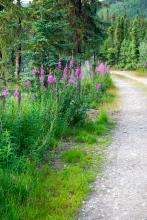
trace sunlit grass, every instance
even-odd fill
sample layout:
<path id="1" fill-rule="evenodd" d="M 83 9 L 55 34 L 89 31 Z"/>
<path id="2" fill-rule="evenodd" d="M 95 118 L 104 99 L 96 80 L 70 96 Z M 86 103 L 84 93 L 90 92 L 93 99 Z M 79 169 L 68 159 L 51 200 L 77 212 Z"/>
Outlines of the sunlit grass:
<path id="1" fill-rule="evenodd" d="M 106 96 L 105 97 L 102 104 L 99 107 L 98 105 L 98 109 L 100 109 L 102 111 L 113 111 L 118 110 L 120 102 L 119 91 L 117 87 L 115 86 L 111 87 L 108 91 L 108 95 Z"/>
<path id="2" fill-rule="evenodd" d="M 147 69 L 143 69 L 145 70 L 138 70 L 134 72 L 135 75 L 139 77 L 147 77 Z"/>

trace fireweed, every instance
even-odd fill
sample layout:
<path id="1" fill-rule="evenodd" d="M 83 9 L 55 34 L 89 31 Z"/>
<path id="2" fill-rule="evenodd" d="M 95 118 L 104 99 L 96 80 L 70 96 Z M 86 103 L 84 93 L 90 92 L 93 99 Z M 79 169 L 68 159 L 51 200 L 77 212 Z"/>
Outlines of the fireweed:
<path id="1" fill-rule="evenodd" d="M 37 72 L 38 71 L 34 68 L 32 71 L 32 73 L 35 77 L 37 73 Z"/>
<path id="2" fill-rule="evenodd" d="M 72 61 L 69 66 L 65 67 L 64 72 L 55 70 L 49 73 L 45 70 L 40 71 L 35 69 L 32 72 L 31 83 L 24 81 L 24 85 L 22 91 L 16 89 L 13 97 L 8 96 L 8 88 L 5 88 L 4 95 L 6 100 L 5 105 L 0 115 L 0 120 L 1 124 L 0 129 L 0 181 L 1 185 L 0 196 L 2 203 L 0 210 L 1 219 L 28 219 L 36 216 L 37 206 L 41 208 L 39 211 L 44 212 L 44 206 L 42 209 L 42 204 L 47 204 L 45 198 L 46 189 L 50 192 L 50 178 L 47 185 L 44 185 L 44 178 L 48 179 L 48 172 L 41 169 L 45 163 L 47 166 L 51 163 L 55 150 L 62 138 L 66 138 L 70 128 L 78 124 L 83 125 L 86 120 L 87 110 L 90 106 L 90 102 L 96 99 L 97 104 L 101 94 L 103 94 L 110 85 L 110 80 L 108 74 L 103 75 L 97 74 L 93 80 L 87 80 L 87 85 L 82 76 L 80 66 L 75 71 L 75 63 Z M 79 96 L 77 82 L 81 83 L 82 91 Z M 30 212 L 24 217 L 26 206 L 30 207 Z M 41 189 L 44 187 L 43 193 L 38 187 L 39 181 L 43 183 Z M 20 95 L 22 96 L 20 106 L 15 98 L 19 99 Z M 66 81 L 61 80 L 64 73 L 66 76 Z M 35 195 L 37 205 L 34 202 L 32 195 Z M 83 176 L 81 172 L 81 182 L 83 182 Z M 96 88 L 97 83 L 102 86 L 98 86 L 98 91 Z M 38 172 L 41 172 L 39 179 L 38 176 Z M 63 177 L 64 179 L 66 173 L 66 169 Z M 25 89 L 27 85 L 30 89 Z M 82 165 L 82 173 L 83 171 L 83 163 Z M 31 212 L 35 212 L 34 216 Z M 42 201 L 40 202 L 40 197 Z"/>
<path id="3" fill-rule="evenodd" d="M 26 80 L 26 83 L 25 84 L 27 89 L 29 89 L 31 86 L 31 81 L 30 80 Z"/>
<path id="4" fill-rule="evenodd" d="M 57 69 L 58 67 L 58 70 L 61 70 L 62 68 L 62 62 L 60 60 L 58 63 Z"/>
<path id="5" fill-rule="evenodd" d="M 89 89 L 83 80 L 83 76 L 82 74 L 81 67 L 74 68 L 75 64 L 74 60 L 71 60 L 69 64 L 64 67 L 60 61 L 58 64 L 58 69 L 60 69 L 60 72 L 53 71 L 49 76 L 46 70 L 42 68 L 38 71 L 34 68 L 32 71 L 32 75 L 35 76 L 31 81 L 29 79 L 25 81 L 25 86 L 26 90 L 20 92 L 20 90 L 16 89 L 14 95 L 15 99 L 20 101 L 18 110 L 16 107 L 16 111 L 20 111 L 21 112 L 18 114 L 17 112 L 15 120 L 19 114 L 24 122 L 22 123 L 27 123 L 27 127 L 26 132 L 23 128 L 23 125 L 21 125 L 22 130 L 19 131 L 17 135 L 20 134 L 19 140 L 21 140 L 15 144 L 22 149 L 25 144 L 24 150 L 31 147 L 28 147 L 34 145 L 47 146 L 55 145 L 52 142 L 55 136 L 60 138 L 64 132 L 65 132 L 66 128 L 72 124 L 75 124 L 82 120 L 86 117 L 86 113 L 90 100 L 94 99 L 98 102 L 101 95 L 110 87 L 111 83 L 108 74 L 96 75 L 94 81 L 90 80 Z M 39 113 L 35 113 L 38 116 L 33 120 L 40 120 L 39 117 L 43 120 L 34 124 L 31 121 L 34 114 L 33 111 L 39 112 Z M 36 131 L 37 135 L 34 136 L 35 132 L 29 133 L 28 129 L 31 129 L 28 123 L 31 123 Z M 3 96 L 7 99 L 9 95 L 8 87 L 3 92 Z M 101 65 L 101 68 L 98 69 L 103 72 L 107 70 L 106 65 Z M 82 91 L 79 95 L 79 90 L 78 83 L 80 83 L 82 88 L 81 91 Z M 39 135 L 40 132 L 43 132 L 45 139 Z M 15 128 L 12 133 L 14 133 L 14 140 L 16 140 L 15 133 Z M 27 108 L 30 108 L 30 112 L 27 114 Z M 32 135 L 31 141 L 26 142 Z M 14 129 L 16 125 L 12 123 Z M 20 138 L 24 135 L 24 139 Z M 39 116 L 40 112 L 43 115 Z M 20 98 L 20 93 L 21 95 L 21 101 Z M 11 128 L 10 131 L 11 134 Z"/>
<path id="6" fill-rule="evenodd" d="M 8 97 L 9 95 L 9 90 L 6 88 L 5 88 L 2 93 L 2 94 L 4 97 Z"/>
<path id="7" fill-rule="evenodd" d="M 109 69 L 106 63 L 102 63 L 96 68 L 96 72 L 101 74 L 105 74 L 109 73 Z"/>
<path id="8" fill-rule="evenodd" d="M 74 64 L 75 64 L 74 60 L 70 60 L 70 69 L 73 69 L 74 68 Z"/>
<path id="9" fill-rule="evenodd" d="M 45 74 L 45 70 L 42 68 L 41 67 L 40 74 L 42 76 L 46 75 Z"/>

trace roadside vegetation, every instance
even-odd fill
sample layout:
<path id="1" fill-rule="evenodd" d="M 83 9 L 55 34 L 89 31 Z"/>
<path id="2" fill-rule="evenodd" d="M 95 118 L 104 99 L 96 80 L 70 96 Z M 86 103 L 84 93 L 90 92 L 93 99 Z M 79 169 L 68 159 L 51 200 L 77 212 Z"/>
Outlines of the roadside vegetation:
<path id="1" fill-rule="evenodd" d="M 97 173 L 101 171 L 104 160 L 103 149 L 112 141 L 108 133 L 114 125 L 108 115 L 104 112 L 100 113 L 102 104 L 114 100 L 114 95 L 111 91 L 113 86 L 107 67 L 102 63 L 98 68 L 98 72 L 93 79 L 84 80 L 80 67 L 75 68 L 73 60 L 69 62 L 70 68 L 62 66 L 60 61 L 54 75 L 47 75 L 44 69 L 39 70 L 33 69 L 32 74 L 32 78 L 22 82 L 22 87 L 21 92 L 17 87 L 13 94 L 5 87 L 2 93 L 4 98 L 1 103 L 2 110 L 0 117 L 1 126 L 0 131 L 0 180 L 1 184 L 0 197 L 0 213 L 1 219 L 76 219 L 79 208 L 90 190 L 89 183 L 94 181 Z M 97 108 L 96 115 L 97 119 L 92 121 L 88 117 L 88 111 L 92 108 Z"/>

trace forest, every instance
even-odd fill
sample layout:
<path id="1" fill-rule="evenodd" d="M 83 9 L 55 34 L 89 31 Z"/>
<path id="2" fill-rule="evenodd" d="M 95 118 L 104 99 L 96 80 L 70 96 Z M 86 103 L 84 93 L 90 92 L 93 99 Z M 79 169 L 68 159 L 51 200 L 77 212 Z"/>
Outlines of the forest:
<path id="1" fill-rule="evenodd" d="M 147 72 L 147 4 L 145 0 L 108 1 L 90 0 L 29 0 L 0 0 L 0 215 L 2 220 L 32 220 L 72 220 L 77 219 L 83 202 L 90 191 L 90 184 L 95 181 L 97 173 L 100 173 L 105 160 L 102 150 L 111 144 L 111 130 L 115 127 L 115 122 L 111 117 L 113 109 L 117 101 L 117 89 L 110 74 L 111 69 Z"/>

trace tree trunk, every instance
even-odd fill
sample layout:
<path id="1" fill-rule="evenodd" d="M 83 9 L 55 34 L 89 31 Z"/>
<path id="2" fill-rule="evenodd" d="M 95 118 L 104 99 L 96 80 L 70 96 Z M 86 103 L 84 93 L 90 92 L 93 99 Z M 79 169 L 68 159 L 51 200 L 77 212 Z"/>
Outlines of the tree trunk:
<path id="1" fill-rule="evenodd" d="M 22 58 L 21 53 L 22 47 L 20 42 L 16 49 L 16 75 L 19 80 L 20 77 L 21 68 Z M 21 21 L 21 18 L 19 14 L 18 23 L 18 34 L 17 36 L 19 42 L 20 40 L 22 28 Z M 21 8 L 21 4 L 20 0 L 17 0 L 17 4 L 18 8 Z"/>
<path id="2" fill-rule="evenodd" d="M 21 44 L 17 47 L 16 52 L 16 75 L 19 79 L 20 76 L 21 68 L 22 57 L 21 56 Z"/>

